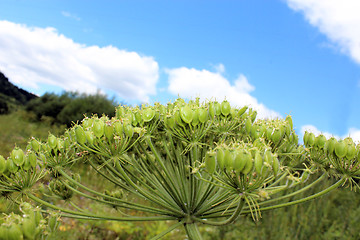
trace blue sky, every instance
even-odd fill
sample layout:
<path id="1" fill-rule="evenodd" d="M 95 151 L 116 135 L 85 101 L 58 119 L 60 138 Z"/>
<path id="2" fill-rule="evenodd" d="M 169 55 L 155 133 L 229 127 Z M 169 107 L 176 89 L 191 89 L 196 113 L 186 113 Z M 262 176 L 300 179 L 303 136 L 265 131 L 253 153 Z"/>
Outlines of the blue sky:
<path id="1" fill-rule="evenodd" d="M 132 104 L 160 101 L 165 103 L 179 96 L 186 98 L 199 96 L 204 99 L 213 97 L 221 101 L 225 96 L 234 106 L 249 104 L 258 110 L 260 117 L 284 117 L 291 112 L 299 135 L 306 129 L 340 137 L 351 135 L 354 139 L 360 140 L 360 60 L 360 4 L 355 0 L 334 1 L 298 0 L 230 0 L 110 1 L 14 1 L 0 0 L 0 70 L 16 85 L 40 95 L 47 91 L 59 93 L 64 90 L 74 90 L 90 93 L 100 91 L 116 97 L 120 101 Z"/>

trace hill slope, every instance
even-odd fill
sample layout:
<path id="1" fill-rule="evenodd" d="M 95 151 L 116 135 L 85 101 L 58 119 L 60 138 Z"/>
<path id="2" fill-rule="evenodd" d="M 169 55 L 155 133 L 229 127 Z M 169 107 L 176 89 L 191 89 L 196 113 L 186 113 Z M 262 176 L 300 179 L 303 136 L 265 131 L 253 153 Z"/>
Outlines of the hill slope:
<path id="1" fill-rule="evenodd" d="M 26 103 L 32 99 L 37 98 L 37 96 L 22 89 L 18 87 L 11 83 L 7 77 L 1 72 L 0 73 L 0 94 L 2 94 L 11 98 L 13 98 L 18 102 L 21 104 L 25 104 Z"/>
<path id="2" fill-rule="evenodd" d="M 1 72 L 0 73 L 0 114 L 5 114 L 9 112 L 13 109 L 20 105 L 24 105 L 29 101 L 33 99 L 37 98 L 37 96 L 22 89 L 18 87 L 11 83 L 7 77 Z"/>

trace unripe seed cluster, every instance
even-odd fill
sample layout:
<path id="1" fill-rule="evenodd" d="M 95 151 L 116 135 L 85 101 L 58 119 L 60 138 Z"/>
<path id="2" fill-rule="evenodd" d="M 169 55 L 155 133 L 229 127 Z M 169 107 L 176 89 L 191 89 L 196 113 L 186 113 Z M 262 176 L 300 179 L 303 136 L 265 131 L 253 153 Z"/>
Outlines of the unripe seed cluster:
<path id="1" fill-rule="evenodd" d="M 285 140 L 286 140 L 293 145 L 298 145 L 298 138 L 294 131 L 293 126 L 292 119 L 290 115 L 288 115 L 285 121 L 279 119 L 267 120 L 259 120 L 253 123 L 252 120 L 249 116 L 245 121 L 245 128 L 246 132 L 250 135 L 253 140 L 260 138 L 266 139 L 268 143 L 272 144 L 274 146 L 278 146 Z"/>
<path id="2" fill-rule="evenodd" d="M 331 168 L 335 168 L 338 172 L 342 173 L 346 173 L 348 175 L 358 175 L 360 172 L 360 144 L 356 145 L 350 137 L 343 139 L 337 139 L 331 136 L 328 140 L 323 134 L 316 136 L 312 133 L 306 131 L 303 138 L 305 146 L 310 149 L 310 154 L 315 155 L 319 155 L 319 151 L 326 157 L 326 161 L 321 161 L 322 164 Z"/>
<path id="3" fill-rule="evenodd" d="M 249 183 L 257 181 L 258 185 L 270 176 L 277 176 L 281 170 L 280 162 L 277 157 L 264 142 L 257 141 L 255 144 L 241 142 L 231 146 L 224 144 L 222 144 L 207 153 L 205 157 L 205 168 L 209 174 L 215 174 L 216 172 L 217 177 L 224 178 L 237 178 L 246 177 L 244 179 Z M 228 174 L 220 174 L 223 172 Z"/>
<path id="4" fill-rule="evenodd" d="M 57 214 L 53 213 L 49 214 L 48 217 L 44 218 L 39 207 L 35 208 L 28 203 L 25 202 L 20 204 L 20 210 L 23 215 L 17 215 L 13 213 L 9 215 L 5 216 L 0 216 L 0 240 L 38 240 L 48 238 L 57 230 L 60 224 L 59 217 Z"/>
<path id="5" fill-rule="evenodd" d="M 321 149 L 327 154 L 339 158 L 346 158 L 347 160 L 351 160 L 359 157 L 359 146 L 356 145 L 351 138 L 339 139 L 338 141 L 336 138 L 332 137 L 328 139 L 323 135 L 321 134 L 316 137 L 313 133 L 306 131 L 303 138 L 305 147 L 312 148 Z"/>

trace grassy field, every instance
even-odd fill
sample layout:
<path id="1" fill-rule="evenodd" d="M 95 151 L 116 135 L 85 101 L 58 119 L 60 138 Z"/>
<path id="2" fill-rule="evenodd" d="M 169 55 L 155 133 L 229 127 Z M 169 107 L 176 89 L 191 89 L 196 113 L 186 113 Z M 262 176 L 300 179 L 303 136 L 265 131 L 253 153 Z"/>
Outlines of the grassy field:
<path id="1" fill-rule="evenodd" d="M 50 132 L 56 135 L 62 134 L 65 130 L 65 126 L 52 125 L 44 118 L 42 122 L 33 121 L 34 118 L 31 113 L 22 110 L 18 110 L 10 114 L 4 115 L 0 115 L 0 154 L 4 156 L 4 157 L 8 157 L 10 152 L 14 148 L 15 144 L 19 147 L 24 149 L 32 136 L 38 139 L 45 140 Z"/>

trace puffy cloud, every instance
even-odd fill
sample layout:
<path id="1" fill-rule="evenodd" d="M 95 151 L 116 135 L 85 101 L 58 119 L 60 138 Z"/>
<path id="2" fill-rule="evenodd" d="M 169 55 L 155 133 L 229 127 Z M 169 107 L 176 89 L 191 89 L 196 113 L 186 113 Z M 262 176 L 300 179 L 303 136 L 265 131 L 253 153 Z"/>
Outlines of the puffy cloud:
<path id="1" fill-rule="evenodd" d="M 341 51 L 351 56 L 356 62 L 360 64 L 360 16 L 359 12 L 360 6 L 360 1 L 356 0 L 321 0 L 323 1 L 315 0 L 287 0 L 288 6 L 294 10 L 302 12 L 310 23 L 316 27 L 340 48 Z"/>
<path id="2" fill-rule="evenodd" d="M 200 97 L 202 99 L 214 99 L 221 101 L 226 98 L 232 105 L 237 106 L 249 105 L 258 111 L 258 116 L 261 118 L 275 118 L 281 116 L 276 112 L 269 109 L 263 104 L 258 102 L 259 101 L 248 93 L 252 91 L 256 88 L 250 84 L 245 76 L 241 75 L 235 80 L 233 85 L 225 78 L 221 74 L 221 72 L 211 72 L 207 70 L 199 70 L 192 68 L 181 67 L 181 68 L 168 69 L 167 72 L 169 76 L 169 84 L 168 89 L 171 94 L 186 98 Z"/>
<path id="3" fill-rule="evenodd" d="M 112 46 L 98 47 L 100 46 L 88 46 L 74 42 L 73 40 L 58 33 L 56 29 L 48 27 L 44 28 L 30 27 L 6 21 L 0 21 L 0 70 L 13 82 L 24 87 L 38 88 L 40 84 L 45 84 L 60 87 L 69 91 L 76 91 L 90 93 L 94 93 L 100 89 L 104 90 L 109 89 L 116 93 L 122 98 L 127 101 L 132 101 L 145 102 L 149 101 L 149 96 L 156 94 L 156 85 L 158 81 L 159 68 L 157 62 L 151 57 L 141 55 L 135 52 L 124 51 Z"/>
<path id="4" fill-rule="evenodd" d="M 345 137 L 350 136 L 353 140 L 359 144 L 360 144 L 360 129 L 352 128 L 350 128 L 347 135 L 343 137 Z"/>
<path id="5" fill-rule="evenodd" d="M 300 132 L 301 140 L 305 132 L 306 131 L 312 132 L 316 135 L 315 136 L 322 134 L 328 138 L 333 137 L 337 138 L 338 139 L 343 139 L 347 137 L 351 137 L 358 145 L 360 142 L 360 129 L 352 128 L 349 129 L 347 134 L 343 135 L 345 136 L 340 136 L 332 134 L 328 132 L 323 132 L 317 129 L 315 126 L 311 125 L 305 125 L 301 127 L 301 134 Z"/>
<path id="6" fill-rule="evenodd" d="M 214 70 L 215 68 L 216 72 L 220 73 L 224 73 L 225 71 L 225 67 L 222 63 L 218 63 L 220 64 L 214 65 Z"/>

